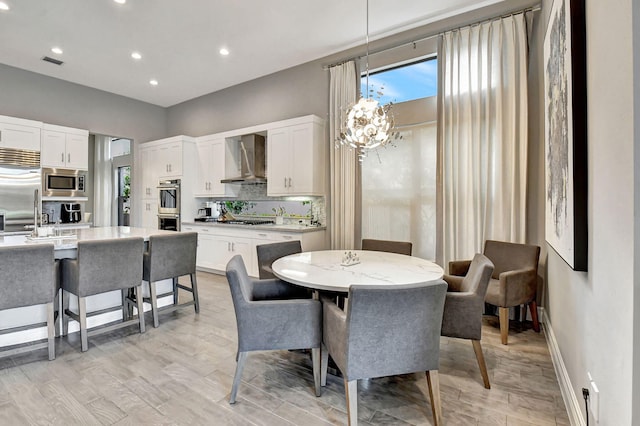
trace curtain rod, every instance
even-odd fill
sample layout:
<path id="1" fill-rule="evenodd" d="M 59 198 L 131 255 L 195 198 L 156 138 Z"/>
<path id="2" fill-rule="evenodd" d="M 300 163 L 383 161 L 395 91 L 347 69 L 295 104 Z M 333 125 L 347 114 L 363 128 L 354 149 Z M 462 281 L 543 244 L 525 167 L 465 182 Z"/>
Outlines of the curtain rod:
<path id="1" fill-rule="evenodd" d="M 451 27 L 433 34 L 427 35 L 417 39 L 405 42 L 401 42 L 394 45 L 369 51 L 369 55 L 373 55 L 392 50 L 435 38 L 449 31 L 456 31 L 466 27 L 470 27 L 482 24 L 488 22 L 492 22 L 501 19 L 507 18 L 521 13 L 534 12 L 541 10 L 541 5 L 533 6 L 520 10 L 505 14 L 499 15 L 473 23 L 460 26 Z M 322 70 L 327 70 L 336 66 L 341 65 L 352 60 L 361 59 L 365 55 L 359 54 L 360 55 L 355 55 L 330 64 L 322 66 Z"/>

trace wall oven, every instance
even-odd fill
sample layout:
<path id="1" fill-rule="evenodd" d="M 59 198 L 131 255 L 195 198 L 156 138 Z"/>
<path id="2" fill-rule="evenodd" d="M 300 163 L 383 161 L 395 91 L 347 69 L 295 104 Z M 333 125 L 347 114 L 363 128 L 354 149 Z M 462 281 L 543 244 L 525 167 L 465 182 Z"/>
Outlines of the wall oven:
<path id="1" fill-rule="evenodd" d="M 158 188 L 159 193 L 158 214 L 180 214 L 180 180 L 166 180 L 160 181 L 157 188 Z"/>
<path id="2" fill-rule="evenodd" d="M 158 229 L 163 230 L 176 231 L 180 231 L 180 214 L 158 214 Z"/>
<path id="3" fill-rule="evenodd" d="M 158 207 L 158 229 L 174 231 L 180 231 L 180 207 L 181 203 L 180 188 L 181 182 L 178 178 L 174 180 L 163 180 L 159 182 L 158 187 L 159 198 Z"/>
<path id="4" fill-rule="evenodd" d="M 85 191 L 86 181 L 86 171 L 66 169 L 50 168 L 42 168 L 42 196 L 86 197 Z"/>

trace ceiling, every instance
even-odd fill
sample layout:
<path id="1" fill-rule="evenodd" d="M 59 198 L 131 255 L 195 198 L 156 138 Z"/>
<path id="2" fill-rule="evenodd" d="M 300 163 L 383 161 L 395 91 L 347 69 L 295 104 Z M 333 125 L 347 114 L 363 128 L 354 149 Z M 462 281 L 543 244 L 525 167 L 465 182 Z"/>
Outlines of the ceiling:
<path id="1" fill-rule="evenodd" d="M 366 0 L 240 0 L 128 0 L 122 5 L 110 0 L 0 0 L 9 5 L 10 10 L 0 12 L 0 63 L 166 107 L 363 44 L 366 32 Z M 507 1 L 503 0 L 369 0 L 369 33 L 372 40 L 448 17 L 458 13 Z M 41 60 L 45 55 L 65 62 L 59 66 Z M 141 52 L 142 59 L 136 61 L 130 57 L 133 51 Z M 220 47 L 227 47 L 231 53 L 227 56 L 219 55 Z M 59 46 L 64 53 L 57 54 L 50 52 L 53 46 Z M 156 87 L 148 83 L 152 79 L 159 81 Z"/>

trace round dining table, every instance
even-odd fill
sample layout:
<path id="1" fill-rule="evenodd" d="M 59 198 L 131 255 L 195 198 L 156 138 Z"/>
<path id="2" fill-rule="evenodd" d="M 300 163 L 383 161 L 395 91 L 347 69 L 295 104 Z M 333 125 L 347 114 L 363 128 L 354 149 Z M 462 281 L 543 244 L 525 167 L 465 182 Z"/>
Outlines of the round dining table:
<path id="1" fill-rule="evenodd" d="M 348 293 L 350 285 L 395 285 L 414 284 L 438 280 L 443 277 L 443 269 L 435 263 L 418 257 L 386 252 L 353 250 L 345 252 L 344 250 L 326 250 L 297 253 L 277 259 L 272 266 L 273 273 L 279 278 L 288 282 L 316 290 Z"/>

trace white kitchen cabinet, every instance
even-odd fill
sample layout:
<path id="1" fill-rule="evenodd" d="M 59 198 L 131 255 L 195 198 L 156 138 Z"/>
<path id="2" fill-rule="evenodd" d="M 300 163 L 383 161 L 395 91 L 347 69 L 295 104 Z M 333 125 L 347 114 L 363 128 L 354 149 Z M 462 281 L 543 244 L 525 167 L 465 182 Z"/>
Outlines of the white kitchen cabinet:
<path id="1" fill-rule="evenodd" d="M 267 195 L 272 196 L 305 195 L 323 195 L 325 191 L 326 165 L 326 145 L 324 141 L 324 124 L 319 120 L 314 119 L 305 123 L 268 130 L 267 138 L 268 164 Z"/>
<path id="2" fill-rule="evenodd" d="M 158 169 L 156 166 L 157 162 L 158 150 L 158 146 L 151 146 L 147 147 L 141 147 L 139 150 L 139 165 L 141 184 L 140 188 L 141 190 L 141 199 L 150 199 L 157 198 L 158 194 L 156 189 L 158 184 L 159 178 Z"/>
<path id="3" fill-rule="evenodd" d="M 212 227 L 202 226 L 183 225 L 181 229 L 184 232 L 193 231 L 198 232 L 198 247 L 196 263 L 198 267 L 221 271 L 226 270 L 226 265 L 232 257 L 238 254 L 242 256 L 249 273 L 254 270 L 254 258 L 253 254 L 255 247 L 251 239 L 239 236 L 225 235 L 225 231 L 216 232 L 216 228 Z"/>
<path id="4" fill-rule="evenodd" d="M 198 139 L 197 145 L 198 157 L 196 186 L 194 191 L 196 197 L 236 196 L 238 190 L 237 186 L 220 183 L 226 176 L 226 140 L 222 138 L 203 137 Z"/>
<path id="5" fill-rule="evenodd" d="M 141 226 L 145 228 L 158 229 L 158 201 L 150 199 L 148 200 L 143 200 L 142 203 Z"/>
<path id="6" fill-rule="evenodd" d="M 182 224 L 182 232 L 198 232 L 198 239 L 197 266 L 206 270 L 221 272 L 225 271 L 227 263 L 234 255 L 239 254 L 243 257 L 249 275 L 258 277 L 258 267 L 256 245 L 285 241 L 299 240 L 304 251 L 322 250 L 326 248 L 325 229 L 320 229 L 304 232 L 265 230 L 261 229 L 236 227 L 225 225 L 202 225 Z"/>
<path id="7" fill-rule="evenodd" d="M 4 116 L 0 116 L 0 147 L 6 148 L 30 150 L 35 151 L 40 151 L 41 139 L 41 131 L 42 123 L 34 121 Z"/>
<path id="8" fill-rule="evenodd" d="M 46 167 L 75 169 L 88 170 L 88 131 L 84 130 L 46 124 L 44 124 L 42 132 L 41 149 L 41 166 Z"/>
<path id="9" fill-rule="evenodd" d="M 183 173 L 183 146 L 182 141 L 177 140 L 177 141 L 170 142 L 159 146 L 157 159 L 155 165 L 158 169 L 157 170 L 160 177 L 180 177 Z"/>

